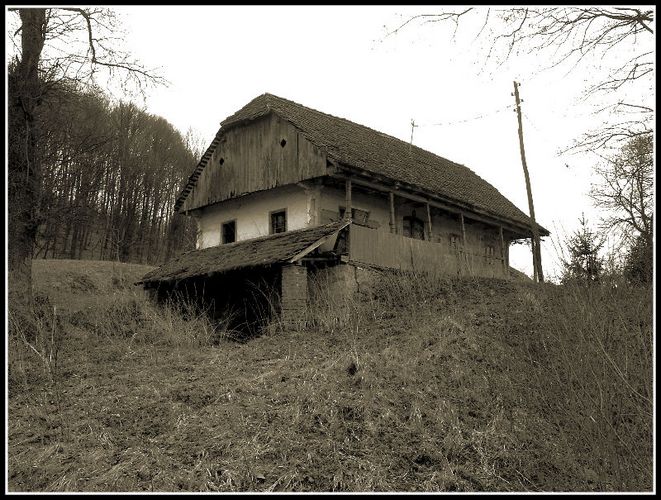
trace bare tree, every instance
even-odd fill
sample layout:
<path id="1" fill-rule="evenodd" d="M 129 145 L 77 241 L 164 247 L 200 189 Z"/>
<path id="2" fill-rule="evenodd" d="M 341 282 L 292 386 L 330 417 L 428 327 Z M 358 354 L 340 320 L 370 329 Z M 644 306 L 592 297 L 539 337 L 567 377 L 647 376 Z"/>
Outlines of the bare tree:
<path id="1" fill-rule="evenodd" d="M 538 55 L 538 60 L 550 61 L 544 69 L 562 66 L 567 67 L 569 72 L 592 57 L 604 70 L 592 71 L 583 93 L 583 100 L 607 100 L 607 104 L 600 104 L 596 111 L 606 115 L 606 124 L 588 131 L 566 150 L 593 150 L 618 145 L 633 137 L 652 134 L 653 109 L 647 99 L 653 97 L 654 55 L 654 41 L 653 24 L 656 11 L 650 7 L 524 7 L 494 8 L 462 8 L 412 16 L 385 35 L 390 36 L 405 28 L 432 23 L 436 25 L 451 25 L 455 36 L 462 22 L 470 25 L 469 18 L 475 19 L 480 28 L 474 39 L 487 39 L 488 50 L 485 58 L 492 61 L 498 66 L 521 51 Z"/>
<path id="2" fill-rule="evenodd" d="M 37 225 L 35 208 L 38 202 L 41 186 L 41 168 L 39 156 L 39 132 L 36 114 L 41 96 L 41 89 L 39 73 L 39 63 L 45 40 L 46 13 L 45 9 L 20 9 L 21 27 L 21 59 L 10 69 L 9 80 L 9 175 L 8 189 L 9 221 L 9 250 L 8 254 L 10 299 L 26 302 L 32 300 L 31 283 L 31 261 Z"/>
<path id="3" fill-rule="evenodd" d="M 619 232 L 627 242 L 632 243 L 638 236 L 651 245 L 653 233 L 654 187 L 654 164 L 652 135 L 646 135 L 631 138 L 616 156 L 604 158 L 604 163 L 594 168 L 600 181 L 593 185 L 590 194 L 596 205 L 604 210 L 606 214 L 603 221 L 605 230 Z"/>
<path id="4" fill-rule="evenodd" d="M 114 33 L 117 26 L 115 14 L 110 9 L 56 8 L 18 8 L 10 11 L 18 15 L 11 22 L 18 25 L 12 40 L 16 54 L 9 73 L 9 144 L 9 283 L 10 301 L 31 302 L 31 262 L 35 241 L 36 229 L 39 225 L 38 210 L 42 192 L 42 176 L 40 124 L 39 110 L 53 83 L 62 80 L 71 80 L 85 84 L 94 83 L 100 69 L 107 69 L 109 77 L 119 78 L 124 87 L 134 84 L 142 89 L 143 85 L 164 83 L 161 77 L 131 59 L 126 53 L 118 49 Z"/>

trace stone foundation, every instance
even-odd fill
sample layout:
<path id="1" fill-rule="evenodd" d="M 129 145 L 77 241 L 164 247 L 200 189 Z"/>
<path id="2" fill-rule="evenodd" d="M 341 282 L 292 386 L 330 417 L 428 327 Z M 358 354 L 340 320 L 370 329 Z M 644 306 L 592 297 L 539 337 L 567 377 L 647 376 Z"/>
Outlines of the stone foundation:
<path id="1" fill-rule="evenodd" d="M 336 303 L 341 303 L 358 299 L 360 295 L 365 295 L 371 293 L 371 288 L 378 274 L 373 269 L 352 264 L 342 264 L 315 270 L 309 273 L 309 285 L 311 299 L 327 300 Z"/>

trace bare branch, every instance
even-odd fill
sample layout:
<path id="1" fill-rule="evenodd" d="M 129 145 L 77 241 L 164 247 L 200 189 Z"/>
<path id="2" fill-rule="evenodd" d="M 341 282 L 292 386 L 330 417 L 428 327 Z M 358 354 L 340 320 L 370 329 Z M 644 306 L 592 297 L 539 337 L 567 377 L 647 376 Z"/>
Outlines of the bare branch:
<path id="1" fill-rule="evenodd" d="M 476 38 L 487 37 L 491 42 L 485 57 L 486 61 L 494 60 L 497 67 L 503 64 L 517 53 L 519 48 L 530 54 L 539 54 L 538 60 L 549 62 L 542 66 L 542 71 L 567 66 L 566 76 L 571 75 L 579 65 L 594 64 L 593 81 L 587 83 L 582 96 L 583 101 L 607 96 L 619 105 L 605 105 L 602 109 L 611 112 L 606 126 L 599 130 L 589 131 L 580 146 L 573 145 L 567 150 L 602 147 L 648 133 L 651 125 L 645 125 L 645 130 L 636 129 L 626 130 L 628 122 L 620 116 L 628 108 L 629 115 L 634 109 L 649 115 L 643 118 L 649 123 L 653 108 L 644 101 L 651 95 L 647 87 L 654 74 L 654 52 L 651 48 L 653 31 L 648 24 L 654 22 L 654 11 L 625 7 L 527 7 L 489 8 Z M 456 12 L 441 11 L 436 14 L 424 14 L 425 22 L 451 22 L 456 32 L 460 17 Z M 618 56 L 626 50 L 636 51 L 623 65 L 613 55 L 617 50 Z M 412 16 L 389 34 L 394 33 L 408 25 L 420 16 Z M 621 103 L 632 98 L 643 101 L 638 105 L 627 106 Z M 640 96 L 632 96 L 632 89 L 638 89 Z"/>
<path id="2" fill-rule="evenodd" d="M 422 19 L 438 21 L 450 20 L 451 18 L 456 24 L 460 17 L 473 10 L 473 8 L 471 7 L 459 13 L 455 13 L 427 14 L 419 14 L 411 17 L 399 26 L 393 30 L 387 33 L 384 38 L 397 33 L 403 28 L 415 20 Z"/>

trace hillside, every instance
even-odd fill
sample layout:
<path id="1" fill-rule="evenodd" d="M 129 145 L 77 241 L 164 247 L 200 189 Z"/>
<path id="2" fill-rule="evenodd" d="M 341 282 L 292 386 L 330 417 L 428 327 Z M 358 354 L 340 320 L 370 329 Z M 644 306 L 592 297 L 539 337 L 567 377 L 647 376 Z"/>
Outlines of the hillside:
<path id="1" fill-rule="evenodd" d="M 395 277 L 382 283 L 375 296 L 361 303 L 319 305 L 311 314 L 314 324 L 303 331 L 278 331 L 244 343 L 230 341 L 189 310 L 185 320 L 173 310 L 153 307 L 131 283 L 150 268 L 103 262 L 35 261 L 35 287 L 48 296 L 33 323 L 13 319 L 9 353 L 9 487 L 10 491 L 650 491 L 652 487 L 651 409 L 651 291 L 635 289 L 572 289 L 521 282 L 457 279 L 432 282 Z M 47 339 L 53 330 L 61 341 L 56 363 L 47 364 L 25 345 L 24 338 L 43 353 L 53 352 Z M 55 323 L 51 305 L 57 304 Z"/>

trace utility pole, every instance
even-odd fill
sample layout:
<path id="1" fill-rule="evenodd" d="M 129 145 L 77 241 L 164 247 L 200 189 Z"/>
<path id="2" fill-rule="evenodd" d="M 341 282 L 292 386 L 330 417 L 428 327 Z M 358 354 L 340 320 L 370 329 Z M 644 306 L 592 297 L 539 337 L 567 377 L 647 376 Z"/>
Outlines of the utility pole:
<path id="1" fill-rule="evenodd" d="M 518 87 L 521 85 L 514 81 L 514 95 L 516 103 L 516 109 L 518 121 L 518 132 L 521 158 L 526 185 L 531 222 L 532 236 L 532 249 L 533 259 L 534 277 L 535 281 L 543 282 L 544 280 L 541 261 L 540 240 L 539 230 L 535 218 L 534 207 L 529 174 L 525 154 L 522 125 L 520 101 Z"/>

